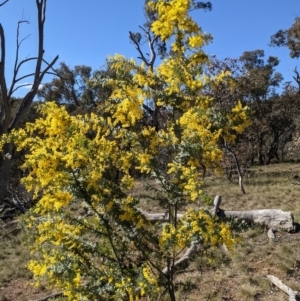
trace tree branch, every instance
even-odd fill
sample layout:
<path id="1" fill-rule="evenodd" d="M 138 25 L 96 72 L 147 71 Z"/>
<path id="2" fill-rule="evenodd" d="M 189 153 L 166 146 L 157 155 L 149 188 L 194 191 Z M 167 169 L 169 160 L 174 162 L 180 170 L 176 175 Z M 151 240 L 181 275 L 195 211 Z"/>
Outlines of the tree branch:
<path id="1" fill-rule="evenodd" d="M 41 74 L 39 80 L 39 82 L 37 87 L 37 89 L 39 85 L 43 79 L 44 75 L 48 72 L 49 69 L 52 69 L 53 65 L 55 64 L 59 57 L 58 54 L 53 60 L 44 70 Z"/>
<path id="2" fill-rule="evenodd" d="M 151 54 L 149 60 L 147 60 L 145 56 L 140 47 L 140 44 L 135 37 L 133 33 L 129 31 L 130 39 L 135 45 L 135 47 L 139 53 L 140 55 L 141 56 L 137 58 L 140 58 L 152 71 L 153 69 L 156 57 L 156 55 L 154 47 L 154 43 L 157 39 L 159 37 L 155 36 L 154 38 L 151 37 L 150 32 L 145 30 L 143 27 L 139 26 L 144 32 L 146 35 L 149 48 Z"/>
<path id="3" fill-rule="evenodd" d="M 298 92 L 300 95 L 300 75 L 297 69 L 297 65 L 294 69 L 291 70 L 295 73 L 295 76 L 293 76 L 294 79 L 298 85 Z"/>
<path id="4" fill-rule="evenodd" d="M 141 50 L 139 43 L 138 43 L 134 37 L 134 34 L 130 31 L 129 30 L 130 40 L 135 44 L 135 48 L 136 48 L 140 55 L 141 56 L 137 58 L 139 58 L 148 66 L 150 66 L 148 61 L 145 57 L 142 51 Z"/>
<path id="5" fill-rule="evenodd" d="M 289 301 L 299 301 L 300 299 L 300 292 L 292 290 L 292 289 L 284 284 L 283 283 L 281 280 L 276 277 L 272 275 L 267 275 L 267 277 L 269 281 L 280 289 L 288 295 L 289 295 Z"/>
<path id="6" fill-rule="evenodd" d="M 40 84 L 43 79 L 44 75 L 51 69 L 58 59 L 57 55 L 48 66 L 41 72 L 42 64 L 44 61 L 43 57 L 44 53 L 44 29 L 46 6 L 47 0 L 36 0 L 36 2 L 38 13 L 38 52 L 37 59 L 32 88 L 25 96 L 16 114 L 8 127 L 8 131 L 9 131 L 17 126 L 30 107 L 31 104 L 38 90 Z"/>
<path id="7" fill-rule="evenodd" d="M 22 84 L 16 87 L 12 92 L 12 94 L 19 89 L 23 87 L 29 86 L 33 85 L 28 83 L 26 84 Z M 11 99 L 10 102 L 11 104 L 13 101 L 13 99 Z M 30 76 L 29 74 L 28 76 Z"/>
<path id="8" fill-rule="evenodd" d="M 63 296 L 64 291 L 59 291 L 61 292 L 54 293 L 46 296 L 37 300 L 34 301 L 47 301 L 53 298 L 57 298 Z"/>
<path id="9" fill-rule="evenodd" d="M 19 35 L 20 25 L 23 23 L 30 23 L 27 21 L 19 21 L 18 24 L 17 28 L 16 43 L 16 51 L 14 67 L 13 74 L 12 83 L 10 89 L 8 93 L 8 101 L 9 103 L 12 93 L 12 91 L 14 87 L 16 77 L 18 73 L 19 68 L 18 64 L 19 56 L 19 50 L 21 45 L 23 41 L 29 37 L 29 35 L 21 40 L 20 42 L 19 39 Z"/>
<path id="10" fill-rule="evenodd" d="M 181 267 L 186 267 L 191 257 L 198 249 L 200 245 L 199 243 L 192 243 L 190 247 L 186 250 L 185 254 L 178 260 L 174 262 L 173 267 L 173 268 L 177 270 Z M 169 275 L 171 271 L 167 268 L 169 267 L 165 267 L 162 272 L 166 275 Z"/>
<path id="11" fill-rule="evenodd" d="M 0 71 L 0 83 L 2 95 L 2 105 L 0 114 L 2 118 L 5 114 L 5 118 L 4 122 L 2 126 L 0 124 L 0 133 L 1 133 L 7 129 L 8 123 L 6 116 L 10 116 L 11 111 L 8 103 L 7 92 L 7 88 L 5 76 L 5 59 L 6 51 L 5 53 L 6 48 L 5 41 L 5 37 L 4 30 L 1 24 L 0 25 L 0 30 L 1 50 Z"/>
<path id="12" fill-rule="evenodd" d="M 44 76 L 47 72 L 50 68 L 51 69 L 56 62 L 60 56 L 56 56 L 53 60 L 44 70 L 38 78 L 35 77 L 35 78 L 31 91 L 28 92 L 25 96 L 17 112 L 9 126 L 8 130 L 10 131 L 10 130 L 14 128 L 18 125 L 22 118 L 28 110 L 35 96 L 39 86 Z M 36 77 L 36 72 L 35 75 Z"/>
<path id="13" fill-rule="evenodd" d="M 9 0 L 8 0 L 4 1 L 4 2 L 0 4 L 0 7 L 7 3 Z"/>
<path id="14" fill-rule="evenodd" d="M 149 31 L 146 32 L 148 44 L 149 45 L 150 53 L 151 53 L 149 62 L 151 66 L 150 67 L 153 72 L 153 69 L 156 57 L 156 53 L 154 48 L 154 44 L 155 42 L 158 38 L 158 36 L 156 36 L 152 39 Z"/>

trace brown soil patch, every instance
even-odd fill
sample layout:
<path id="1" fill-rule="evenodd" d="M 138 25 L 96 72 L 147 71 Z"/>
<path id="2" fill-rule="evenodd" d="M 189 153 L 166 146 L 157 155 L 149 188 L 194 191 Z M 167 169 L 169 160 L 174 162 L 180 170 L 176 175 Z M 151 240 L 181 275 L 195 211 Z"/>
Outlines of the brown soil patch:
<path id="1" fill-rule="evenodd" d="M 27 281 L 23 279 L 16 279 L 7 284 L 6 286 L 0 287 L 0 301 L 33 301 L 38 300 L 49 295 L 53 293 L 55 291 L 47 290 L 43 287 L 37 288 L 33 286 Z"/>

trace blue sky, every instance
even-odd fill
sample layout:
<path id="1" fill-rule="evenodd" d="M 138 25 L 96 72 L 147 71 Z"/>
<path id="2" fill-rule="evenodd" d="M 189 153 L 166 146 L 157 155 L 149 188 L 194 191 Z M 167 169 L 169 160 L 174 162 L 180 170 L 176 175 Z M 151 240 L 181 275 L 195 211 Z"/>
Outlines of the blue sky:
<path id="1" fill-rule="evenodd" d="M 45 30 L 45 59 L 49 61 L 59 54 L 59 62 L 63 61 L 70 66 L 85 64 L 95 69 L 103 65 L 106 57 L 117 53 L 136 58 L 137 52 L 127 37 L 129 31 L 138 31 L 138 26 L 144 24 L 143 5 L 145 0 L 48 0 Z M 218 58 L 232 57 L 237 58 L 245 51 L 264 49 L 267 55 L 279 56 L 280 64 L 277 70 L 283 74 L 285 81 L 291 81 L 293 73 L 289 69 L 295 67 L 300 61 L 290 59 L 288 50 L 283 48 L 272 48 L 268 46 L 270 36 L 280 29 L 286 29 L 291 26 L 296 16 L 300 16 L 300 0 L 213 0 L 213 10 L 209 12 L 198 11 L 194 13 L 194 17 L 203 30 L 212 34 L 214 38 L 213 43 L 206 48 L 206 52 L 210 54 L 216 54 Z M 16 28 L 18 20 L 25 18 L 31 23 L 21 27 L 21 37 L 29 36 L 22 44 L 20 59 L 36 55 L 36 15 L 35 0 L 11 0 L 0 8 L 0 21 L 4 28 L 6 36 L 7 52 L 6 70 L 7 78 L 10 78 L 14 60 L 16 35 Z M 17 96 L 21 96 L 27 91 L 23 88 L 18 90 Z M 32 71 L 32 66 L 28 65 L 23 71 L 24 73 Z"/>

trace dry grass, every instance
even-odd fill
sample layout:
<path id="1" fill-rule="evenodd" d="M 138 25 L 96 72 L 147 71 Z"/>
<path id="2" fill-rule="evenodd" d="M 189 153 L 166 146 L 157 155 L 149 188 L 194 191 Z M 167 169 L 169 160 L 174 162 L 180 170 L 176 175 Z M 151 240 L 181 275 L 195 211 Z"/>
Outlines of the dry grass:
<path id="1" fill-rule="evenodd" d="M 20 278 L 27 277 L 29 274 L 26 268 L 25 269 L 25 264 L 29 257 L 25 251 L 24 253 L 24 247 L 22 243 L 22 239 L 24 235 L 20 233 L 22 229 L 21 230 L 21 226 L 15 223 L 4 227 L 2 224 L 1 234 L 1 238 L 0 259 L 1 262 L 0 267 L 0 281 L 1 285 L 9 282 L 16 278 Z"/>
<path id="2" fill-rule="evenodd" d="M 292 288 L 300 291 L 300 233 L 293 233 L 277 232 L 275 242 L 270 243 L 267 236 L 267 229 L 255 226 L 240 234 L 244 241 L 237 246 L 233 255 L 229 257 L 220 249 L 208 254 L 200 254 L 186 272 L 179 275 L 178 280 L 183 288 L 179 289 L 178 300 L 208 300 L 212 301 L 223 300 L 289 300 L 285 294 L 270 284 L 266 277 L 269 273 L 276 276 Z M 300 183 L 293 177 L 300 174 L 300 165 L 290 164 L 276 164 L 252 168 L 245 177 L 244 182 L 246 192 L 245 196 L 240 192 L 237 182 L 237 178 L 230 182 L 222 176 L 208 176 L 204 181 L 204 191 L 213 198 L 217 194 L 222 196 L 222 209 L 229 210 L 278 209 L 292 212 L 296 222 L 300 224 Z M 146 198 L 142 198 L 141 203 L 150 211 L 158 210 L 158 204 L 147 202 Z M 137 187 L 137 191 L 143 191 L 143 182 Z"/>
<path id="3" fill-rule="evenodd" d="M 178 275 L 178 300 L 186 301 L 199 300 L 215 301 L 224 300 L 275 300 L 279 301 L 288 300 L 287 296 L 268 282 L 266 275 L 271 274 L 279 278 L 293 289 L 300 291 L 300 232 L 294 233 L 277 232 L 275 241 L 270 243 L 267 237 L 267 230 L 258 226 L 254 226 L 241 233 L 244 241 L 236 247 L 234 254 L 228 256 L 220 249 L 213 250 L 208 254 L 197 254 L 194 261 L 187 270 Z M 296 222 L 300 224 L 300 184 L 292 176 L 296 174 L 300 175 L 300 165 L 288 164 L 276 164 L 272 165 L 252 168 L 245 178 L 245 188 L 247 193 L 243 195 L 240 191 L 235 178 L 232 183 L 222 177 L 213 176 L 205 178 L 204 185 L 204 190 L 209 196 L 213 197 L 218 194 L 222 196 L 222 208 L 228 210 L 247 210 L 267 208 L 281 209 L 287 211 L 292 211 Z M 4 238 L 0 243 L 0 301 L 7 300 L 7 290 L 18 283 L 27 283 L 31 277 L 24 267 L 25 263 L 28 259 L 28 250 L 22 244 L 22 234 L 17 231 Z M 141 207 L 151 212 L 159 211 L 159 204 L 155 201 L 149 201 L 147 196 L 154 196 L 153 192 L 145 190 L 145 181 L 141 181 L 133 192 L 141 197 Z M 33 288 L 23 286 L 23 293 L 12 300 L 21 301 L 38 299 L 35 291 L 25 292 Z"/>
<path id="4" fill-rule="evenodd" d="M 288 300 L 287 295 L 270 285 L 266 277 L 267 274 L 273 274 L 295 290 L 300 290 L 300 233 L 290 233 L 280 232 L 276 234 L 276 239 L 272 244 L 267 239 L 267 230 L 256 226 L 241 234 L 243 238 L 242 244 L 236 247 L 235 252 L 226 264 L 221 260 L 218 267 L 206 267 L 202 273 L 201 279 L 197 279 L 198 287 L 198 294 L 192 291 L 188 300 Z M 249 210 L 267 208 L 280 209 L 292 212 L 297 223 L 300 221 L 300 185 L 293 176 L 300 173 L 300 166 L 292 164 L 278 164 L 253 168 L 245 178 L 245 187 L 247 194 L 243 195 L 240 191 L 236 181 L 232 183 L 220 177 L 213 177 L 205 179 L 204 188 L 207 193 L 212 196 L 218 194 L 222 196 L 222 208 L 228 210 Z"/>

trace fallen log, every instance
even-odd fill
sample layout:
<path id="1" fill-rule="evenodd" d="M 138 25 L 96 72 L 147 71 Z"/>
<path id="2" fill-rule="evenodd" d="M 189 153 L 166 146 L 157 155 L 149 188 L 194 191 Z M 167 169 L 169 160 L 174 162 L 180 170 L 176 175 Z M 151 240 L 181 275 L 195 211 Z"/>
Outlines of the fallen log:
<path id="1" fill-rule="evenodd" d="M 220 204 L 221 206 L 222 197 L 220 195 L 216 195 L 215 199 L 214 200 L 212 214 L 215 216 L 217 216 L 219 210 Z"/>
<path id="2" fill-rule="evenodd" d="M 300 292 L 292 290 L 292 289 L 284 284 L 283 283 L 281 280 L 276 277 L 272 275 L 267 275 L 267 277 L 271 283 L 278 287 L 280 289 L 288 295 L 289 295 L 289 301 L 299 301 L 300 299 Z"/>
<path id="3" fill-rule="evenodd" d="M 276 240 L 275 239 L 275 234 L 273 229 L 269 229 L 267 234 L 270 241 Z"/>
<path id="4" fill-rule="evenodd" d="M 280 230 L 284 230 L 288 232 L 291 232 L 295 230 L 294 219 L 292 213 L 276 209 L 265 209 L 245 211 L 230 211 L 224 210 L 220 208 L 221 202 L 221 196 L 217 195 L 214 200 L 214 205 L 212 211 L 212 213 L 215 217 L 216 215 L 222 218 L 236 218 L 260 225 L 265 226 L 269 229 L 272 229 L 273 231 Z M 148 220 L 152 222 L 167 221 L 169 220 L 169 216 L 167 212 L 165 213 L 149 213 L 141 209 L 138 209 L 145 217 Z M 177 214 L 178 219 L 182 218 L 183 214 Z"/>
<path id="5" fill-rule="evenodd" d="M 275 209 L 263 209 L 259 210 L 241 211 L 226 211 L 219 208 L 217 215 L 223 218 L 236 218 L 257 224 L 265 226 L 269 229 L 278 230 L 284 230 L 288 232 L 294 231 L 294 222 L 293 215 L 289 212 L 284 211 Z"/>
<path id="6" fill-rule="evenodd" d="M 166 211 L 166 213 L 149 213 L 139 208 L 138 209 L 141 213 L 148 221 L 153 222 L 164 221 L 168 221 L 169 219 L 169 215 Z M 177 218 L 179 219 L 183 217 L 183 214 L 177 214 Z"/>
<path id="7" fill-rule="evenodd" d="M 198 249 L 200 245 L 201 244 L 196 243 L 192 243 L 190 247 L 186 250 L 185 254 L 178 260 L 175 262 L 173 267 L 176 271 L 177 270 L 180 268 L 184 268 L 189 265 L 188 264 L 191 257 Z M 165 267 L 162 272 L 166 275 L 169 275 L 171 271 L 167 268 L 169 267 Z"/>

